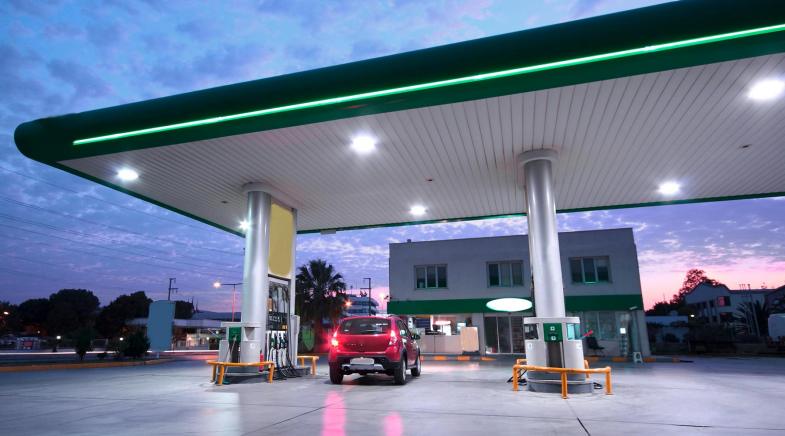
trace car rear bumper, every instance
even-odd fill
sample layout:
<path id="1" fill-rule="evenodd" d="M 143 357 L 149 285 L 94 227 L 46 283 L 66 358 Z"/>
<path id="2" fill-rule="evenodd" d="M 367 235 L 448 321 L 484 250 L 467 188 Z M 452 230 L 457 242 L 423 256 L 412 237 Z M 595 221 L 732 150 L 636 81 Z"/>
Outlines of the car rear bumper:
<path id="1" fill-rule="evenodd" d="M 369 355 L 358 356 L 355 355 L 351 356 L 336 356 L 335 361 L 329 363 L 338 367 L 345 373 L 364 372 L 388 372 L 396 369 L 400 364 L 400 362 L 392 360 L 383 355 L 379 356 Z M 373 363 L 352 363 L 352 359 L 359 357 L 373 359 Z"/>

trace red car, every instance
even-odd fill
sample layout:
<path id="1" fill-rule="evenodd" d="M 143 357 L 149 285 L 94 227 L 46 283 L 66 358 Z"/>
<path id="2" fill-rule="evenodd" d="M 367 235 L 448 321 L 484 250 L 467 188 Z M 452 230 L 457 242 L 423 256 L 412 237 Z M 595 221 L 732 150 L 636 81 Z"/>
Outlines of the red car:
<path id="1" fill-rule="evenodd" d="M 420 339 L 419 335 L 410 332 L 405 322 L 399 316 L 362 316 L 345 318 L 333 335 L 328 359 L 330 372 L 330 379 L 333 384 L 341 384 L 344 375 L 356 373 L 363 375 L 370 373 L 383 373 L 394 376 L 395 383 L 401 385 L 406 383 L 406 371 L 410 368 L 412 376 L 417 377 L 421 372 L 421 362 L 419 346 L 416 341 Z"/>

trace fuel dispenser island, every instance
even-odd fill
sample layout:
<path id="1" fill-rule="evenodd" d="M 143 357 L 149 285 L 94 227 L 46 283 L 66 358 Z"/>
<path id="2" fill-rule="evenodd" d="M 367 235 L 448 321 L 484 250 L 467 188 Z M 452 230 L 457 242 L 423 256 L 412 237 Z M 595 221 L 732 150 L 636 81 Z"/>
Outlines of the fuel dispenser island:
<path id="1" fill-rule="evenodd" d="M 242 189 L 246 197 L 246 216 L 242 228 L 245 234 L 245 253 L 243 270 L 241 316 L 239 323 L 221 323 L 226 329 L 226 337 L 219 343 L 219 360 L 242 363 L 246 365 L 230 368 L 233 372 L 258 373 L 259 369 L 255 364 L 263 360 L 274 361 L 278 377 L 300 376 L 295 366 L 299 327 L 299 318 L 294 315 L 295 257 L 297 210 L 292 199 L 260 181 L 243 185 Z"/>
<path id="2" fill-rule="evenodd" d="M 578 317 L 550 317 L 546 318 L 530 317 L 524 319 L 524 334 L 527 364 L 536 366 L 570 368 L 584 368 L 582 338 L 580 332 L 580 321 Z M 561 388 L 560 376 L 558 373 L 528 372 L 528 386 L 529 390 L 540 392 L 560 392 Z M 568 374 L 568 391 L 572 393 L 585 393 L 592 392 L 593 384 L 587 381 L 584 374 Z"/>
<path id="3" fill-rule="evenodd" d="M 219 343 L 219 361 L 239 362 L 241 355 L 254 353 L 259 356 L 259 360 L 267 360 L 275 362 L 276 376 L 281 377 L 295 377 L 302 374 L 293 364 L 296 360 L 296 350 L 299 339 L 299 316 L 290 313 L 290 296 L 288 283 L 270 277 L 269 290 L 266 311 L 266 331 L 264 341 L 260 344 L 256 341 L 250 341 L 243 337 L 243 330 L 246 324 L 239 322 L 225 322 L 221 324 L 225 329 L 225 337 Z M 257 372 L 258 368 L 230 367 L 228 373 Z"/>

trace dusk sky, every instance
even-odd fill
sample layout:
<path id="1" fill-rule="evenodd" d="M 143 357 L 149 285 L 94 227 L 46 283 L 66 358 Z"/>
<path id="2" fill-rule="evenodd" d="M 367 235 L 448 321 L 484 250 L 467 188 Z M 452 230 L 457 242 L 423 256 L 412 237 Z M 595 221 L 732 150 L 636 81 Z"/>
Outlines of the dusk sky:
<path id="1" fill-rule="evenodd" d="M 212 289 L 213 280 L 241 281 L 243 239 L 26 158 L 19 153 L 13 141 L 13 129 L 24 121 L 120 104 L 498 34 L 659 3 L 655 1 L 481 0 L 453 1 L 370 0 L 325 2 L 288 0 L 211 2 L 191 1 L 64 1 L 6 0 L 0 3 L 0 194 L 0 299 L 18 303 L 28 298 L 45 297 L 62 288 L 85 288 L 94 291 L 104 305 L 120 294 L 143 290 L 153 299 L 165 298 L 169 277 L 177 277 L 178 298 L 197 300 L 201 309 L 229 311 L 232 288 Z M 785 285 L 785 197 L 565 214 L 559 215 L 560 231 L 633 227 L 637 245 L 646 307 L 676 291 L 689 268 L 699 268 L 735 289 L 739 283 L 773 287 Z M 341 232 L 334 235 L 303 235 L 298 237 L 297 264 L 319 256 L 333 263 L 355 289 L 361 287 L 364 276 L 373 278 L 374 292 L 387 291 L 388 243 L 394 242 L 518 234 L 527 233 L 524 217 Z"/>

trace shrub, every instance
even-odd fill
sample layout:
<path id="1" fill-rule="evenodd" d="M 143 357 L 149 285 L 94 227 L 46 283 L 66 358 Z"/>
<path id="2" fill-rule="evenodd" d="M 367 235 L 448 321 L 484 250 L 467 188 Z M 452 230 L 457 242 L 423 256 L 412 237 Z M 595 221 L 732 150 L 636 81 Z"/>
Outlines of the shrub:
<path id="1" fill-rule="evenodd" d="M 150 347 L 150 342 L 146 335 L 139 330 L 128 337 L 123 352 L 124 355 L 132 358 L 141 358 L 146 354 Z"/>
<path id="2" fill-rule="evenodd" d="M 676 335 L 672 333 L 666 333 L 663 338 L 664 342 L 673 343 L 678 343 L 679 341 Z"/>

